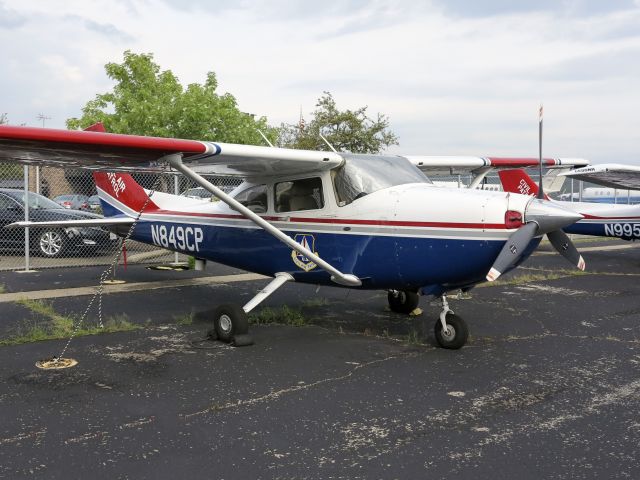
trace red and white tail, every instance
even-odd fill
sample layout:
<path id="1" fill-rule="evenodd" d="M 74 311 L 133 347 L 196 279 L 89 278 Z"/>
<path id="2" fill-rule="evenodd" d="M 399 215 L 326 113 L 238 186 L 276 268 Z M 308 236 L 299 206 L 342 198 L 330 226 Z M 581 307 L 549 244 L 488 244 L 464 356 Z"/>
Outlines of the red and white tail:
<path id="1" fill-rule="evenodd" d="M 94 172 L 93 175 L 99 196 L 102 201 L 104 216 L 111 216 L 125 214 L 130 215 L 135 215 L 143 209 L 147 213 L 159 209 L 156 203 L 149 199 L 147 191 L 133 179 L 131 175 L 123 173 L 103 172 Z"/>
<path id="2" fill-rule="evenodd" d="M 519 194 L 537 196 L 539 190 L 537 185 L 523 169 L 513 169 L 511 170 L 501 170 L 498 172 L 503 188 L 505 192 L 517 193 Z M 545 199 L 549 199 L 545 193 Z"/>

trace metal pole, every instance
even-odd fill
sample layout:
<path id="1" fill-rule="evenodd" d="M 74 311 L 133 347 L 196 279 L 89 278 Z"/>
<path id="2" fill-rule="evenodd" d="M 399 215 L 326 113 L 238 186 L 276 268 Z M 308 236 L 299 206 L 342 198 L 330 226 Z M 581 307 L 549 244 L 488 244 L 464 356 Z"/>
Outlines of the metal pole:
<path id="1" fill-rule="evenodd" d="M 579 202 L 582 202 L 583 192 L 583 182 L 581 179 L 579 182 Z"/>
<path id="2" fill-rule="evenodd" d="M 35 182 L 35 192 L 38 194 L 40 194 L 40 168 L 41 167 L 37 166 L 35 168 L 35 177 L 36 175 Z"/>
<path id="3" fill-rule="evenodd" d="M 574 202 L 574 180 L 575 179 L 571 178 L 571 202 Z"/>
<path id="4" fill-rule="evenodd" d="M 614 188 L 614 204 L 617 204 L 617 190 L 618 189 Z"/>
<path id="5" fill-rule="evenodd" d="M 23 168 L 24 184 L 24 218 L 27 223 L 29 220 L 29 200 L 28 196 L 29 190 L 29 167 L 25 165 Z M 25 244 L 24 248 L 25 256 L 25 272 L 30 272 L 30 248 L 29 227 L 26 227 L 24 231 Z"/>
<path id="6" fill-rule="evenodd" d="M 179 195 L 179 180 L 178 175 L 174 175 L 174 193 L 175 195 Z M 177 264 L 179 263 L 179 253 L 175 251 L 174 256 L 174 263 Z"/>

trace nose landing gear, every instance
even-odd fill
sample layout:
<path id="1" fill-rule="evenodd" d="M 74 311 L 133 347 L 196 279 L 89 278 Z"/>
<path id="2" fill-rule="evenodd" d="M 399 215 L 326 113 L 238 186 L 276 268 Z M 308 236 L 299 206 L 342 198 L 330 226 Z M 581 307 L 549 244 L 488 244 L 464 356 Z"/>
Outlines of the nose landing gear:
<path id="1" fill-rule="evenodd" d="M 450 309 L 445 295 L 441 295 L 442 309 L 439 319 L 436 321 L 434 329 L 436 340 L 442 348 L 451 349 L 459 349 L 465 344 L 468 338 L 468 328 L 465 321 L 459 316 L 454 314 Z"/>

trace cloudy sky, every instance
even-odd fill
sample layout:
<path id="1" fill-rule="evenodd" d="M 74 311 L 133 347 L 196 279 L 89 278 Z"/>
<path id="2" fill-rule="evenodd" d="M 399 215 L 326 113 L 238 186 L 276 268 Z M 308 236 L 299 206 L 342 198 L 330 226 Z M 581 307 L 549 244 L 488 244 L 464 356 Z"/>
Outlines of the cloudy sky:
<path id="1" fill-rule="evenodd" d="M 389 116 L 392 130 L 399 136 L 401 146 L 392 148 L 392 153 L 419 154 L 537 155 L 537 105 L 545 103 L 545 155 L 585 157 L 596 163 L 608 161 L 640 163 L 640 0 L 455 0 L 407 1 L 325 0 L 321 2 L 249 0 L 0 0 L 0 113 L 6 112 L 11 123 L 38 125 L 38 113 L 51 117 L 46 126 L 63 128 L 66 117 L 78 116 L 86 101 L 113 87 L 103 70 L 106 62 L 121 62 L 123 50 L 153 54 L 161 68 L 173 70 L 183 84 L 205 81 L 206 71 L 216 71 L 222 91 L 233 93 L 243 111 L 266 116 L 272 124 L 297 121 L 301 109 L 308 115 L 324 90 L 330 91 L 342 109 L 367 105 L 372 116 L 379 111 Z"/>

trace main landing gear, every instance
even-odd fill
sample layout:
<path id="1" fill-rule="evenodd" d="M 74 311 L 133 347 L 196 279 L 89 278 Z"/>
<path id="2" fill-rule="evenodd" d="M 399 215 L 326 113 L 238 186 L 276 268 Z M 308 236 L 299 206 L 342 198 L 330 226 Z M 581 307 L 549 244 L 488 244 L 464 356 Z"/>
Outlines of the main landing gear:
<path id="1" fill-rule="evenodd" d="M 247 314 L 285 283 L 294 279 L 287 273 L 277 273 L 272 281 L 243 307 L 233 304 L 227 304 L 219 306 L 215 311 L 214 316 L 214 331 L 217 339 L 235 346 L 244 346 L 253 344 L 253 339 L 248 333 L 248 318 Z"/>
<path id="2" fill-rule="evenodd" d="M 435 324 L 434 329 L 435 337 L 437 342 L 442 348 L 451 349 L 459 349 L 465 344 L 468 338 L 468 328 L 464 320 L 450 309 L 447 300 L 446 295 L 441 295 L 442 310 L 438 319 Z M 419 296 L 416 292 L 408 291 L 389 290 L 388 295 L 389 308 L 394 312 L 406 314 L 410 313 L 418 306 L 419 300 Z"/>

